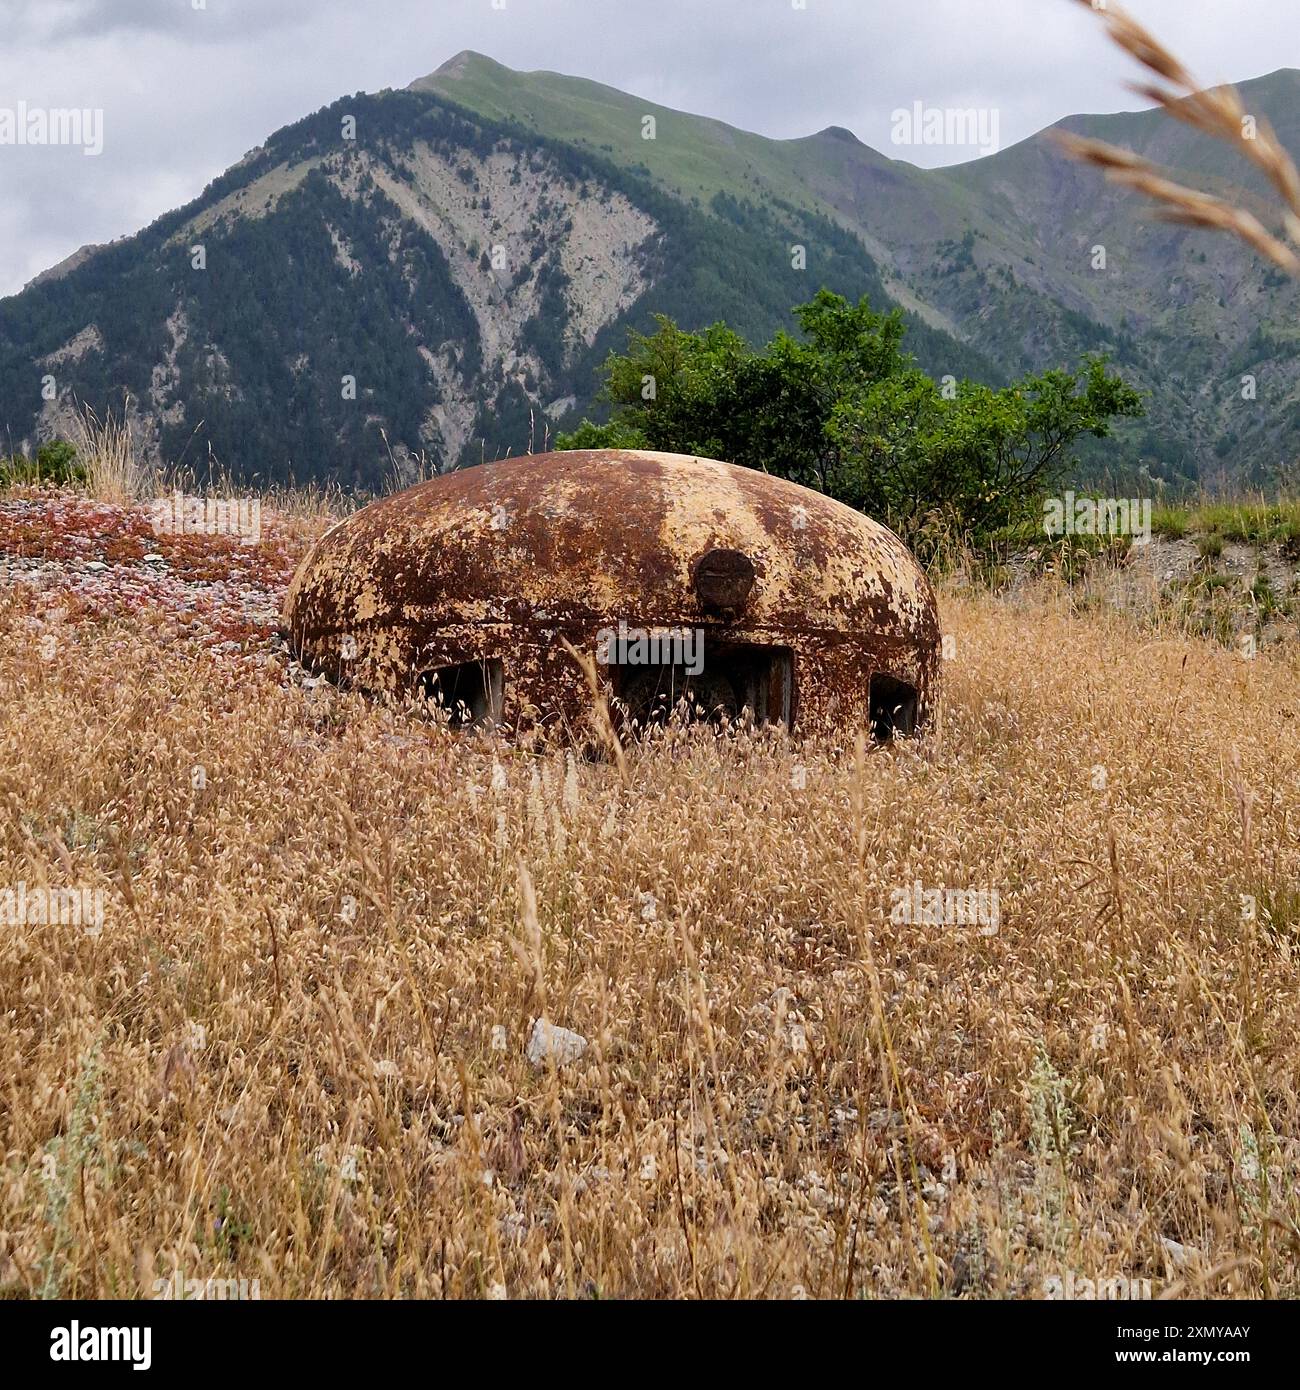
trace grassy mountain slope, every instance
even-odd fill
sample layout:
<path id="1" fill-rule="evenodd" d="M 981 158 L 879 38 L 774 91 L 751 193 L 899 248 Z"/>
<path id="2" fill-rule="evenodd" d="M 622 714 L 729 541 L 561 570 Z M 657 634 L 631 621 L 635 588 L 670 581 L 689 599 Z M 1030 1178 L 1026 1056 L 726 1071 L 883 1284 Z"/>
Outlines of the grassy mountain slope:
<path id="1" fill-rule="evenodd" d="M 465 51 L 443 65 L 438 71 L 411 84 L 412 90 L 432 92 L 493 119 L 515 123 L 545 136 L 597 152 L 627 167 L 640 169 L 660 187 L 705 209 L 718 193 L 743 200 L 772 200 L 826 215 L 857 232 L 877 259 L 889 257 L 890 209 L 897 203 L 900 221 L 907 222 L 913 209 L 959 236 L 965 224 L 964 197 L 910 165 L 886 158 L 838 126 L 798 140 L 774 140 L 713 120 L 668 108 L 592 81 L 549 72 L 516 72 L 480 54 Z M 655 118 L 654 138 L 646 139 L 644 119 Z"/>
<path id="2" fill-rule="evenodd" d="M 463 53 L 417 86 L 642 164 L 663 187 L 698 198 L 721 186 L 814 208 L 858 234 L 872 253 L 888 294 L 959 341 L 978 345 L 1004 376 L 1071 363 L 1084 351 L 1105 349 L 1150 396 L 1148 420 L 1124 432 L 1118 448 L 1092 452 L 1095 465 L 1128 474 L 1140 463 L 1171 480 L 1205 477 L 1219 469 L 1255 482 L 1300 450 L 1300 370 L 1294 362 L 1300 291 L 1232 241 L 1155 222 L 1139 199 L 1104 184 L 1095 172 L 1063 159 L 1047 131 L 988 158 L 929 172 L 877 153 L 836 127 L 801 140 L 770 140 L 657 106 L 590 82 L 549 73 L 513 73 L 477 55 Z M 1182 178 L 1225 195 L 1243 181 L 1248 200 L 1264 191 L 1235 152 L 1156 112 L 1071 118 L 1062 127 L 1134 148 Z M 1241 88 L 1248 109 L 1268 116 L 1288 146 L 1300 150 L 1300 72 L 1285 69 Z M 656 115 L 656 140 L 641 139 L 641 118 Z M 1244 375 L 1256 376 L 1257 400 L 1242 399 Z M 1107 248 L 1106 269 L 1093 269 L 1096 246 Z M 922 354 L 924 364 L 936 374 L 953 368 Z"/>
<path id="3" fill-rule="evenodd" d="M 578 78 L 513 71 L 466 52 L 406 90 L 344 99 L 270 137 L 188 205 L 131 238 L 75 256 L 0 306 L 0 425 L 12 447 L 66 430 L 76 401 L 102 410 L 129 391 L 138 427 L 156 456 L 272 480 L 295 476 L 372 487 L 391 467 L 414 472 L 416 455 L 438 468 L 523 449 L 592 409 L 598 363 L 659 311 L 693 328 L 723 317 L 752 339 L 764 339 L 822 285 L 910 312 L 910 347 L 926 370 L 1000 381 L 1105 349 L 1149 396 L 1149 418 L 1087 456 L 1089 470 L 1134 483 L 1139 469 L 1181 483 L 1222 471 L 1257 482 L 1300 451 L 1300 372 L 1294 351 L 1300 292 L 1231 241 L 1151 222 L 1144 205 L 1063 158 L 1046 133 L 972 164 L 929 172 L 875 152 L 838 127 L 798 140 L 772 140 Z M 1239 168 L 1233 153 L 1153 112 L 1071 119 L 1067 126 L 1134 147 L 1186 179 L 1221 190 Z M 1300 148 L 1300 74 L 1285 70 L 1243 88 L 1246 100 Z M 806 247 L 807 269 L 792 269 L 793 247 Z"/>
<path id="4" fill-rule="evenodd" d="M 543 443 L 547 431 L 591 409 L 600 360 L 660 311 L 693 328 L 723 318 L 755 340 L 791 324 L 789 309 L 823 285 L 885 301 L 882 279 L 860 238 L 819 211 L 774 197 L 743 198 L 743 182 L 714 188 L 706 206 L 682 199 L 614 158 L 455 106 L 434 93 L 405 91 L 347 98 L 274 135 L 186 206 L 132 238 L 88 255 L 0 305 L 0 425 L 15 442 L 66 430 L 77 401 L 103 410 L 127 391 L 149 451 L 204 468 L 210 458 L 241 477 L 324 478 L 363 488 L 378 485 L 395 459 L 400 472 L 472 461 Z M 998 375 L 979 353 L 918 321 L 916 344 L 978 376 Z M 807 246 L 807 268 L 792 268 L 792 246 Z"/>
<path id="5" fill-rule="evenodd" d="M 413 90 L 437 93 L 493 119 L 516 122 L 545 136 L 604 153 L 623 166 L 643 166 L 657 183 L 684 198 L 705 205 L 719 192 L 743 199 L 762 191 L 796 205 L 820 208 L 808 182 L 810 149 L 818 140 L 774 141 L 712 119 L 680 112 L 589 80 L 545 72 L 518 73 L 481 55 L 465 52 L 445 64 L 435 73 L 411 84 Z M 656 119 L 654 138 L 646 138 L 643 122 L 648 115 Z M 865 155 L 884 165 L 889 162 L 860 145 Z"/>

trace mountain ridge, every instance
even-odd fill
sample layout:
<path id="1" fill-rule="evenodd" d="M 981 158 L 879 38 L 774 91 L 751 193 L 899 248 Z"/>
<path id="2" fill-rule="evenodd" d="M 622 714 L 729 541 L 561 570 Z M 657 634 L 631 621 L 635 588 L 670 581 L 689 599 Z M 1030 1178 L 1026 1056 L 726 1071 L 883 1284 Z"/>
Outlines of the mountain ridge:
<path id="1" fill-rule="evenodd" d="M 788 310 L 824 285 L 908 312 L 912 348 L 927 371 L 999 382 L 1104 349 L 1152 396 L 1151 420 L 1090 454 L 1089 467 L 1188 483 L 1220 468 L 1250 479 L 1300 449 L 1300 378 L 1293 351 L 1300 296 L 1233 243 L 1146 221 L 1141 203 L 1062 157 L 1051 136 L 1060 127 L 1098 132 L 1218 186 L 1237 168 L 1228 152 L 1154 111 L 1075 117 L 979 160 L 928 170 L 875 151 L 843 126 L 780 141 L 546 69 L 521 74 L 469 49 L 403 88 L 343 98 L 271 135 L 190 201 L 131 237 L 76 253 L 0 304 L 0 427 L 21 443 L 65 429 L 74 400 L 107 409 L 114 393 L 132 392 L 147 450 L 164 459 L 198 443 L 236 473 L 307 476 L 372 486 L 394 443 L 399 465 L 423 455 L 439 469 L 522 448 L 591 410 L 600 357 L 662 311 L 693 328 L 723 317 L 754 340 L 790 323 Z M 1241 87 L 1289 141 L 1300 145 L 1300 70 L 1284 69 Z M 1234 404 L 1232 385 L 1253 370 L 1267 387 L 1247 411 Z M 30 402 L 33 367 L 53 382 L 53 399 Z M 213 275 L 193 273 L 185 258 L 199 242 Z"/>

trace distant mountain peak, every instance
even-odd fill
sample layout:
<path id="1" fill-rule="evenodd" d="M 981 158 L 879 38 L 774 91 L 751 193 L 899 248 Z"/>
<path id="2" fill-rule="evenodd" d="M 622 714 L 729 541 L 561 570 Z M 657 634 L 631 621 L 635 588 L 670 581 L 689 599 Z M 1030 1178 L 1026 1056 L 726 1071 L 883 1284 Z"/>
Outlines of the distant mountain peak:
<path id="1" fill-rule="evenodd" d="M 470 66 L 485 65 L 496 68 L 503 67 L 488 56 L 471 49 L 466 49 L 459 52 L 439 66 L 430 76 L 454 78 L 463 76 Z"/>
<path id="2" fill-rule="evenodd" d="M 76 269 L 111 243 L 91 243 L 84 245 L 56 264 L 40 272 L 24 286 L 25 290 L 62 278 Z M 121 237 L 116 240 L 124 241 L 129 238 Z"/>
<path id="3" fill-rule="evenodd" d="M 843 141 L 855 145 L 863 145 L 862 141 L 850 130 L 844 127 L 836 125 L 831 125 L 816 133 L 816 138 L 828 138 Z"/>

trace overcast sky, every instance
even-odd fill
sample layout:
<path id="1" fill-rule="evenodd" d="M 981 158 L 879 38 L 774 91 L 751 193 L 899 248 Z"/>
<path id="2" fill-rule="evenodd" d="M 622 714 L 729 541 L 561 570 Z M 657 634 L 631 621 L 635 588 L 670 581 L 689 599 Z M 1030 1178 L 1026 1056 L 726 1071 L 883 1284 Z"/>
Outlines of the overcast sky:
<path id="1" fill-rule="evenodd" d="M 897 149 L 891 144 L 891 114 L 920 100 L 928 106 L 997 109 L 1003 147 L 1069 114 L 1130 109 L 1142 104 L 1123 87 L 1134 71 L 1102 38 L 1097 20 L 1072 0 L 0 0 L 0 294 L 10 293 L 79 246 L 128 234 L 188 199 L 270 132 L 345 94 L 403 86 L 469 47 L 515 68 L 549 69 L 592 78 L 657 101 L 783 139 L 841 124 L 878 149 L 922 163 L 948 163 L 971 153 L 936 147 Z M 1206 81 L 1241 80 L 1300 63 L 1296 0 L 1130 0 L 1129 9 L 1158 30 Z M 4 143 L 4 118 L 25 102 L 28 108 L 82 107 L 103 111 L 103 153 L 93 157 L 76 148 L 26 148 Z"/>

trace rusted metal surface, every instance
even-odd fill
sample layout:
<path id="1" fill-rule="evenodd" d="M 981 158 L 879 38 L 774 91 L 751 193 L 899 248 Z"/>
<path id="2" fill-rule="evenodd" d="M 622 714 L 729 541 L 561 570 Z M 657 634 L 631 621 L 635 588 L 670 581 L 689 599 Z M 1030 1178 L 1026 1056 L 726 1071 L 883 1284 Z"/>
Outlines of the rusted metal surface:
<path id="1" fill-rule="evenodd" d="M 768 474 L 712 460 L 640 451 L 608 450 L 528 456 L 451 473 L 372 504 L 328 530 L 307 556 L 290 586 L 284 616 L 291 644 L 305 661 L 365 689 L 401 694 L 431 670 L 479 659 L 500 659 L 504 669 L 504 723 L 578 723 L 591 700 L 586 681 L 560 639 L 593 654 L 601 631 L 614 627 L 703 630 L 706 650 L 732 644 L 788 649 L 793 663 L 792 725 L 806 732 L 864 724 L 872 673 L 885 673 L 916 688 L 923 722 L 938 672 L 939 628 L 933 592 L 911 553 L 892 532 L 840 503 Z"/>
<path id="2" fill-rule="evenodd" d="M 703 556 L 695 567 L 694 578 L 696 592 L 706 610 L 713 612 L 737 614 L 745 607 L 757 577 L 756 567 L 749 557 L 736 550 L 712 549 Z"/>

